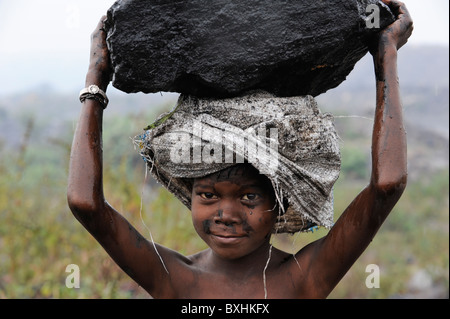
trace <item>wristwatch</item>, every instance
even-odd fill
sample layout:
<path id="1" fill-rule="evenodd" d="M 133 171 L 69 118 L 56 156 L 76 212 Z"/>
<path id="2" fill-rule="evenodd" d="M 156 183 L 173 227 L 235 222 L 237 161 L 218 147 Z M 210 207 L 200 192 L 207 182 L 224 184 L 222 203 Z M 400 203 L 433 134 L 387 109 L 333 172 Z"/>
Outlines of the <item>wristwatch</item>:
<path id="1" fill-rule="evenodd" d="M 85 88 L 80 91 L 79 98 L 82 103 L 86 99 L 94 99 L 101 103 L 104 109 L 106 108 L 109 101 L 104 91 L 100 89 L 97 85 L 90 85 L 89 87 Z"/>

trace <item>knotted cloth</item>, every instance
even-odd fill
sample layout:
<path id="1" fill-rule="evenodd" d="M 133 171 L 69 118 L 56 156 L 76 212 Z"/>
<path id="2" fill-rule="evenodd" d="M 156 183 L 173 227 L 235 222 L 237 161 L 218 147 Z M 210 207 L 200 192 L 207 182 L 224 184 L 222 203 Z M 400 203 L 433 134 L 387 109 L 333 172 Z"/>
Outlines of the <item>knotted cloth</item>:
<path id="1" fill-rule="evenodd" d="M 310 230 L 318 226 L 329 228 L 333 225 L 333 195 L 332 188 L 339 175 L 340 167 L 340 152 L 332 115 L 320 112 L 313 96 L 278 97 L 263 91 L 253 91 L 239 97 L 224 99 L 203 98 L 181 95 L 174 110 L 163 114 L 141 134 L 134 138 L 134 142 L 153 176 L 186 206 L 191 209 L 191 179 L 203 177 L 239 163 L 248 162 L 271 180 L 281 210 L 273 232 L 280 233 L 291 233 Z M 287 211 L 283 204 L 287 200 Z"/>

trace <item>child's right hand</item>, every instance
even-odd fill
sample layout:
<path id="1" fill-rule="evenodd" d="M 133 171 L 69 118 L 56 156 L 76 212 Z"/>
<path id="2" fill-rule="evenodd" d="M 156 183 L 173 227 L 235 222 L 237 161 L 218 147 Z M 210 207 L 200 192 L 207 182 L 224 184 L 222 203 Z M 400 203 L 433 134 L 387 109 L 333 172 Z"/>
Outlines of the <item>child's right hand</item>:
<path id="1" fill-rule="evenodd" d="M 93 32 L 91 36 L 90 63 L 88 73 L 86 79 L 86 85 L 97 84 L 102 90 L 106 91 L 108 85 L 111 80 L 112 74 L 112 69 L 110 63 L 109 51 L 107 47 L 106 40 L 106 33 L 104 29 L 104 21 L 106 20 L 106 16 L 103 16 L 100 20 L 97 26 Z"/>

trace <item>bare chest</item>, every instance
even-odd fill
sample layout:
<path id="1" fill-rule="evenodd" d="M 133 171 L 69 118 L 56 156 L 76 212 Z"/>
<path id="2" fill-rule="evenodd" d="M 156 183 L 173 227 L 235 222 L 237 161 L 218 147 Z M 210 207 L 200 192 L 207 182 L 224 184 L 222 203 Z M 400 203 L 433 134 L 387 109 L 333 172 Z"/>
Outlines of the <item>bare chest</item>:
<path id="1" fill-rule="evenodd" d="M 295 287 L 287 276 L 272 271 L 270 272 L 259 271 L 247 276 L 233 276 L 233 274 L 224 274 L 200 271 L 196 271 L 190 276 L 186 276 L 184 281 L 174 287 L 179 298 L 206 299 L 250 299 L 283 298 L 295 298 Z"/>

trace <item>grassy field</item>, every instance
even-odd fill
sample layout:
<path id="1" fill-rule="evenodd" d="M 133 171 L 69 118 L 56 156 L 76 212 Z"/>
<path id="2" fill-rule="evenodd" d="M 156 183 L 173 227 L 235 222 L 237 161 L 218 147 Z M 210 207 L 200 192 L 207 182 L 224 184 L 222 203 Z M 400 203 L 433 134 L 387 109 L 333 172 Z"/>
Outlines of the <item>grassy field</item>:
<path id="1" fill-rule="evenodd" d="M 65 133 L 53 138 L 31 143 L 36 124 L 30 120 L 24 122 L 24 132 L 21 144 L 14 148 L 0 144 L 1 159 L 0 164 L 0 298 L 148 298 L 147 294 L 113 263 L 100 246 L 74 218 L 68 208 L 66 200 L 66 191 L 68 160 L 73 129 L 69 124 Z M 331 294 L 330 298 L 449 298 L 449 200 L 448 169 L 411 182 L 400 201 L 369 247 Z M 139 118 L 148 114 L 111 117 L 105 125 L 104 145 L 105 155 L 104 180 L 107 199 L 116 208 L 143 234 L 149 239 L 149 234 L 144 224 L 148 225 L 156 242 L 188 255 L 206 247 L 193 230 L 189 212 L 165 190 L 155 187 L 154 182 L 144 178 L 144 163 L 134 151 L 129 137 L 140 132 L 136 129 Z M 358 152 L 359 148 L 347 142 L 343 154 L 343 163 L 347 163 L 335 188 L 335 206 L 336 218 L 364 186 L 368 176 L 364 171 L 366 156 Z M 320 230 L 311 234 L 299 234 L 292 236 L 278 236 L 273 240 L 276 246 L 294 252 L 306 244 L 326 234 L 326 230 Z M 380 288 L 367 288 L 365 283 L 368 275 L 365 268 L 372 263 L 380 268 Z M 65 285 L 68 274 L 66 267 L 71 264 L 79 265 L 80 272 L 80 288 L 69 288 Z"/>

